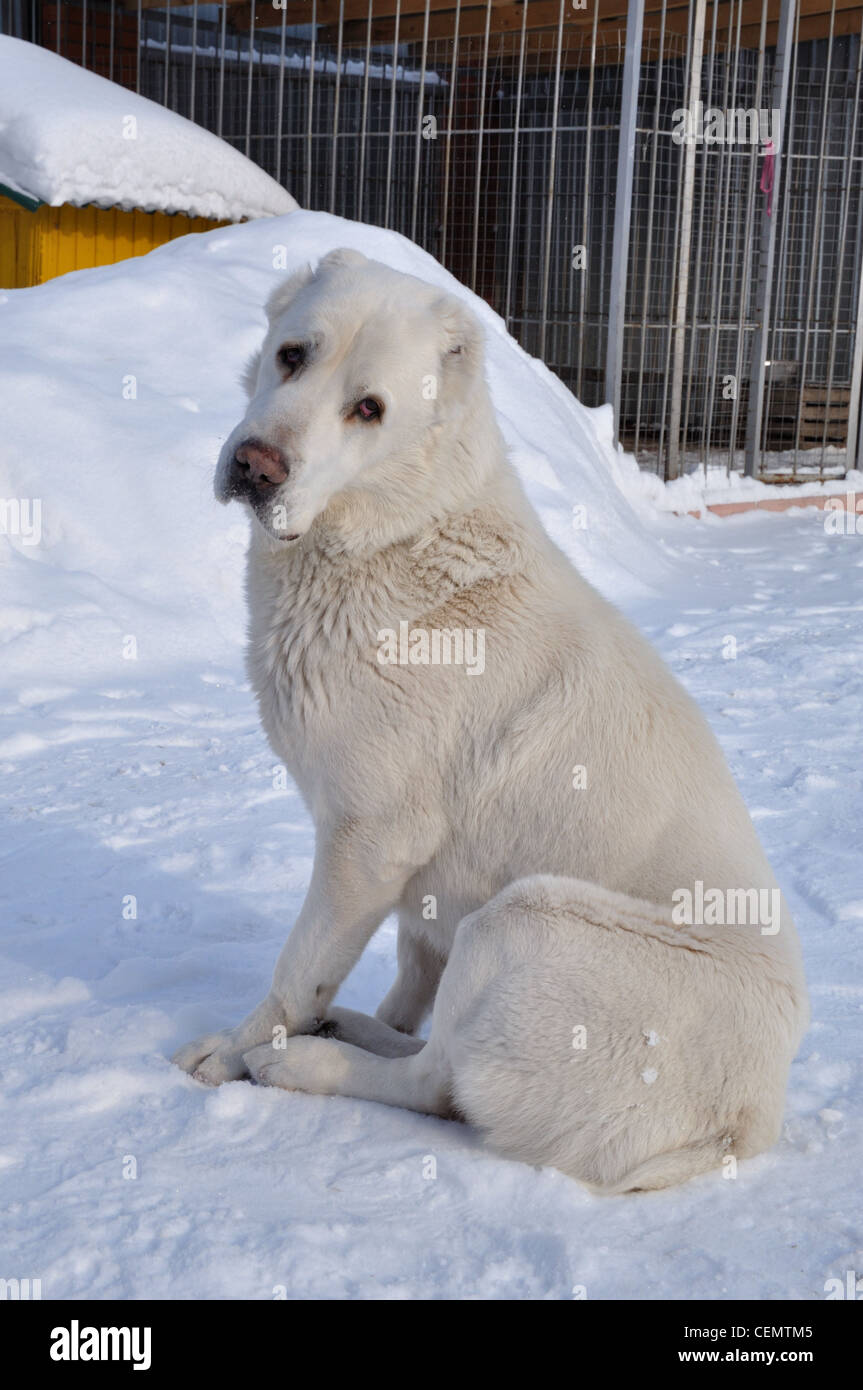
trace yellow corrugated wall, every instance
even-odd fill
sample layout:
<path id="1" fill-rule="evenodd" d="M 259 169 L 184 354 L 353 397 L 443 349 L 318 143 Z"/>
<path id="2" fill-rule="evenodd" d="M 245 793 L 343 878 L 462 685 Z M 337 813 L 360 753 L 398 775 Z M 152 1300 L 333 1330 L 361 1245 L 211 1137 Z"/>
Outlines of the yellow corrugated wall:
<path id="1" fill-rule="evenodd" d="M 83 207 L 42 205 L 32 212 L 0 194 L 0 287 L 19 288 L 38 284 L 69 271 L 114 263 L 132 256 L 141 255 L 175 238 L 189 233 L 209 231 L 227 223 L 177 214 Z"/>
<path id="2" fill-rule="evenodd" d="M 10 288 L 34 284 L 32 263 L 33 247 L 33 215 L 5 196 L 0 195 L 0 286 Z"/>

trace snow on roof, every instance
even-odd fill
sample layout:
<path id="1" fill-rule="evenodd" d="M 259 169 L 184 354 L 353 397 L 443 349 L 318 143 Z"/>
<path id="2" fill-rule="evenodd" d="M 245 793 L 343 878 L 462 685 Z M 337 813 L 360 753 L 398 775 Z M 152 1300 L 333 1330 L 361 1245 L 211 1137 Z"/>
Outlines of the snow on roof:
<path id="1" fill-rule="evenodd" d="M 189 120 L 36 45 L 0 35 L 0 182 L 16 193 L 56 206 L 66 203 L 175 213 L 229 221 L 283 214 L 297 209 L 297 202 L 266 173 L 237 150 Z"/>
<path id="2" fill-rule="evenodd" d="M 449 86 L 447 79 L 429 66 L 424 69 L 397 63 L 394 71 L 392 63 L 384 61 L 367 63 L 362 59 L 346 56 L 337 62 L 330 55 L 316 56 L 313 63 L 310 51 L 282 52 L 252 45 L 252 60 L 256 64 L 275 64 L 290 68 L 330 75 L 340 73 L 346 76 L 363 76 L 367 71 L 370 78 L 382 78 L 389 82 L 395 77 L 396 82 L 421 84 L 425 87 L 437 85 Z M 172 54 L 196 52 L 198 57 L 218 58 L 222 55 L 227 63 L 248 65 L 249 60 L 248 51 L 244 49 L 241 53 L 227 48 L 222 51 L 216 47 L 197 40 L 194 46 L 173 40 L 170 45 Z M 142 38 L 142 47 L 163 52 L 169 47 L 164 39 L 157 39 L 150 35 Z"/>

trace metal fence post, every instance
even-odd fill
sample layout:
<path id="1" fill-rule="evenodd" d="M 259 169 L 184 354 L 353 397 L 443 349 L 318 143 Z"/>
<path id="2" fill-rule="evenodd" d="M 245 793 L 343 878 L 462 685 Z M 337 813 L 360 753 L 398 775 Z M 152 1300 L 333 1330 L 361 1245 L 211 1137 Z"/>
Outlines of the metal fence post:
<path id="1" fill-rule="evenodd" d="M 623 344 L 635 152 L 638 92 L 640 72 L 644 13 L 644 0 L 628 0 L 626 39 L 618 154 L 605 377 L 605 399 L 612 404 L 614 415 L 614 439 L 618 442 L 623 358 Z"/>
<path id="2" fill-rule="evenodd" d="M 691 241 L 694 195 L 696 141 L 694 132 L 688 131 L 684 151 L 684 171 L 681 210 L 677 289 L 674 322 L 670 417 L 668 436 L 668 479 L 679 477 L 681 460 L 681 422 Z M 706 0 L 696 0 L 693 18 L 692 47 L 688 101 L 690 119 L 694 118 L 697 103 L 700 99 L 706 7 Z"/>
<path id="3" fill-rule="evenodd" d="M 861 389 L 863 385 L 863 255 L 857 267 L 858 279 L 856 313 L 853 330 L 854 338 L 850 376 L 849 406 L 845 463 L 846 471 L 863 469 L 863 413 L 861 409 Z M 863 24 L 858 39 L 857 78 L 855 97 L 859 98 L 861 70 L 863 66 Z M 858 228 L 863 210 L 863 187 L 858 193 Z M 856 135 L 857 108 L 856 106 L 853 130 Z M 852 138 L 852 153 L 854 143 Z"/>
<path id="4" fill-rule="evenodd" d="M 772 295 L 772 287 L 777 223 L 779 215 L 779 198 L 791 54 L 796 16 L 796 0 L 782 0 L 777 35 L 773 85 L 772 108 L 780 110 L 779 148 L 774 151 L 773 216 L 764 216 L 760 255 L 759 275 L 755 288 L 755 313 L 758 322 L 753 335 L 749 379 L 749 396 L 747 414 L 744 472 L 746 476 L 755 476 L 760 458 L 763 421 L 766 356 Z"/>
<path id="5" fill-rule="evenodd" d="M 846 446 L 846 470 L 860 469 L 863 464 L 863 412 L 861 412 L 861 383 L 863 383 L 863 262 L 860 263 L 854 347 L 851 371 L 847 441 Z"/>

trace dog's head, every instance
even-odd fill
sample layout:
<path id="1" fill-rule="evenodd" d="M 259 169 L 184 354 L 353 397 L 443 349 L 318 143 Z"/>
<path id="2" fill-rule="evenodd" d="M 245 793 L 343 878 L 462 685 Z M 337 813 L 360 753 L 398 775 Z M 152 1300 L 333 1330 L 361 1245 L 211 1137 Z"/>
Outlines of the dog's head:
<path id="1" fill-rule="evenodd" d="M 261 350 L 249 365 L 244 380 L 250 399 L 246 413 L 221 450 L 214 487 L 220 500 L 240 499 L 249 505 L 260 524 L 274 541 L 290 542 L 302 537 L 327 509 L 343 517 L 349 512 L 374 528 L 377 515 L 418 517 L 443 490 L 432 464 L 443 431 L 457 429 L 469 403 L 479 391 L 487 401 L 482 368 L 482 330 L 458 298 L 347 249 L 325 255 L 315 271 L 306 267 L 277 288 L 267 304 L 269 328 Z M 453 458 L 451 472 L 470 471 L 470 458 Z"/>

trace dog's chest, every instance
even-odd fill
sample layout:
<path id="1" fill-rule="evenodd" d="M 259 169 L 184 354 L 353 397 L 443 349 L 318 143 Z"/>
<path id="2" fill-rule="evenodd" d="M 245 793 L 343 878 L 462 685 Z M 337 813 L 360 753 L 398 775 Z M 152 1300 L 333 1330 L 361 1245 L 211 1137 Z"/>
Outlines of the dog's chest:
<path id="1" fill-rule="evenodd" d="M 360 716 L 373 676 L 380 616 L 391 600 L 374 567 L 340 567 L 323 557 L 305 554 L 280 565 L 257 563 L 251 558 L 247 579 L 250 618 L 248 657 L 249 676 L 259 701 L 262 720 L 271 742 L 297 777 L 322 756 L 331 755 L 334 742 L 351 737 L 351 727 Z"/>
<path id="2" fill-rule="evenodd" d="M 426 699 L 427 667 L 393 660 L 384 638 L 419 625 L 431 640 L 442 629 L 465 630 L 466 621 L 480 629 L 487 622 L 489 583 L 502 568 L 500 552 L 510 558 L 497 533 L 475 522 L 455 529 L 452 536 L 436 529 L 422 546 L 395 545 L 360 561 L 305 547 L 288 556 L 250 551 L 246 593 L 250 615 L 248 669 L 268 737 L 307 797 L 326 782 L 340 782 L 339 763 L 356 762 L 356 748 L 386 737 L 391 744 L 408 735 L 418 703 L 424 706 L 426 724 L 435 720 L 434 702 Z M 456 672 L 462 686 L 475 686 L 460 670 Z M 443 704 L 451 709 L 454 691 Z"/>

